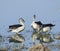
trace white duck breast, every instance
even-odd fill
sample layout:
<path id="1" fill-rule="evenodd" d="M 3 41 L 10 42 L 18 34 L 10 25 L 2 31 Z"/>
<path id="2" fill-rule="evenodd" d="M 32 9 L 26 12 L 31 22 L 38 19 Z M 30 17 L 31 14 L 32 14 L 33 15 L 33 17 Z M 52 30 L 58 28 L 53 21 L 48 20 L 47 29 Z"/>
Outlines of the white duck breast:
<path id="1" fill-rule="evenodd" d="M 42 27 L 41 28 L 42 23 L 39 21 L 35 22 L 33 21 L 31 25 L 33 29 L 38 30 L 39 31 Z"/>
<path id="2" fill-rule="evenodd" d="M 32 28 L 33 26 L 33 29 L 37 29 L 38 27 L 38 26 L 34 21 L 31 25 Z"/>

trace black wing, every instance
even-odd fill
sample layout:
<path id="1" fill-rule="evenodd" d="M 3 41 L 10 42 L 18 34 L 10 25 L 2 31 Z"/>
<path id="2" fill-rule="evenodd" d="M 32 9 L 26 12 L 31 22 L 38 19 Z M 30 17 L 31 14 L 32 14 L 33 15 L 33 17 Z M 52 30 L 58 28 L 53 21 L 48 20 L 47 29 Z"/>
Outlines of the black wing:
<path id="1" fill-rule="evenodd" d="M 52 27 L 56 25 L 51 24 L 43 24 L 43 27 L 48 27 L 46 26 Z"/>
<path id="2" fill-rule="evenodd" d="M 15 25 L 11 25 L 10 24 L 9 29 L 15 29 L 22 26 L 21 24 L 17 24 Z"/>
<path id="3" fill-rule="evenodd" d="M 35 24 L 42 25 L 41 21 L 34 22 L 37 23 Z"/>

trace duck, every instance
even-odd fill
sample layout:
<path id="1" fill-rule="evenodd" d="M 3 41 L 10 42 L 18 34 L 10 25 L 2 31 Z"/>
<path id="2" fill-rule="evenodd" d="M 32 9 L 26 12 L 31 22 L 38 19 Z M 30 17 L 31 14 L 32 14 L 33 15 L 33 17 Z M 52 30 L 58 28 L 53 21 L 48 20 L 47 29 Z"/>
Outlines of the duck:
<path id="1" fill-rule="evenodd" d="M 46 34 L 46 32 L 50 33 L 50 30 L 53 29 L 51 28 L 55 26 L 55 25 L 51 23 L 45 24 L 44 24 L 40 21 L 35 21 L 36 17 L 36 15 L 33 15 L 33 22 L 31 24 L 32 29 L 35 31 L 36 30 L 38 32 L 45 32 Z"/>
<path id="2" fill-rule="evenodd" d="M 46 32 L 50 33 L 50 32 L 53 26 L 54 28 L 55 25 L 51 23 L 45 24 L 42 23 L 42 25 L 40 22 L 36 22 L 39 26 L 40 24 L 40 30 L 38 31 L 43 32 L 47 33 Z"/>
<path id="3" fill-rule="evenodd" d="M 34 32 L 35 31 L 39 31 L 41 27 L 40 23 L 41 24 L 42 24 L 41 21 L 35 21 L 36 17 L 35 13 L 33 16 L 33 23 L 32 21 L 31 26 Z M 39 24 L 38 25 L 38 23 L 39 23 Z"/>
<path id="4" fill-rule="evenodd" d="M 19 18 L 18 22 L 19 20 L 19 24 L 9 25 L 9 32 L 13 32 L 17 34 L 25 29 L 25 27 L 24 22 L 25 22 L 23 18 Z"/>

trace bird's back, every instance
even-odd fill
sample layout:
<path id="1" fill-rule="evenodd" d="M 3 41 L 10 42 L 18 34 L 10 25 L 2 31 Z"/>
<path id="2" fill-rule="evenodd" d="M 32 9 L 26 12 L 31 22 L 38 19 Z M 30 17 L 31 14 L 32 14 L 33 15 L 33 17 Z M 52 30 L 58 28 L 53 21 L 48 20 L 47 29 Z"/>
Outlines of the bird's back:
<path id="1" fill-rule="evenodd" d="M 11 25 L 10 24 L 9 29 L 15 29 L 22 26 L 21 24 L 17 24 L 15 25 Z"/>
<path id="2" fill-rule="evenodd" d="M 43 24 L 43 27 L 52 27 L 56 25 L 50 24 Z"/>
<path id="3" fill-rule="evenodd" d="M 38 21 L 34 23 L 38 24 L 36 25 L 42 25 L 41 21 Z"/>

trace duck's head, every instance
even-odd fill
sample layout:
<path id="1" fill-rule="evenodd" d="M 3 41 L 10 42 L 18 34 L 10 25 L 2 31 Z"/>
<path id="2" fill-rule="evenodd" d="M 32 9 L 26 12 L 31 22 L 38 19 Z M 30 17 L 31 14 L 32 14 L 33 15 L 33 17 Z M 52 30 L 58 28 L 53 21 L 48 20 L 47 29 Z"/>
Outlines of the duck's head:
<path id="1" fill-rule="evenodd" d="M 36 19 L 36 15 L 34 13 L 33 18 L 34 21 Z"/>
<path id="2" fill-rule="evenodd" d="M 19 18 L 19 24 L 20 22 L 24 22 L 26 21 L 22 18 Z"/>

